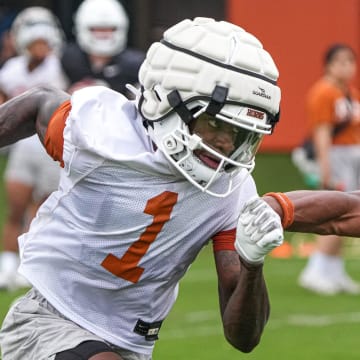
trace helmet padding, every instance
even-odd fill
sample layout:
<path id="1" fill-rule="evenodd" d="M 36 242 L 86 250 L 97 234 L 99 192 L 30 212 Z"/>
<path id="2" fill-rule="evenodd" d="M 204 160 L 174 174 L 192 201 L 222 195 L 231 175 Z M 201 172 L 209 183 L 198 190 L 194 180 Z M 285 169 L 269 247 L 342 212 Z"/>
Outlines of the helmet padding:
<path id="1" fill-rule="evenodd" d="M 172 110 L 166 96 L 174 89 L 178 90 L 184 102 L 188 103 L 191 99 L 199 97 L 210 97 L 216 85 L 222 84 L 229 89 L 227 102 L 251 104 L 275 115 L 279 112 L 280 90 L 276 85 L 278 71 L 269 53 L 263 49 L 262 44 L 255 37 L 236 25 L 223 21 L 218 22 L 208 18 L 197 18 L 192 21 L 185 20 L 174 26 L 164 33 L 163 41 L 154 43 L 147 52 L 147 57 L 140 70 L 139 77 L 140 83 L 143 87 L 140 111 L 147 120 L 158 120 Z"/>

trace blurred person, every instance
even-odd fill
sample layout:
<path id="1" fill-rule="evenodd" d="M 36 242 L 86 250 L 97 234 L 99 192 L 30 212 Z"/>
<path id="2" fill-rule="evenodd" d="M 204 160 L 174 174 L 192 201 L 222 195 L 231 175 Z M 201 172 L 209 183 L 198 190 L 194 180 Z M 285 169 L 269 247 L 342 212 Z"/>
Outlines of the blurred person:
<path id="1" fill-rule="evenodd" d="M 16 15 L 16 11 L 14 11 L 11 7 L 4 5 L 0 5 L 0 69 L 5 61 L 12 57 L 16 55 L 16 51 L 15 47 L 14 42 L 10 33 L 11 25 Z"/>
<path id="2" fill-rule="evenodd" d="M 84 86 L 94 85 L 99 80 L 105 82 L 107 86 L 115 90 L 124 94 L 129 95 L 128 91 L 125 85 L 130 84 L 136 85 L 138 82 L 138 71 L 144 59 L 145 54 L 141 51 L 127 47 L 127 39 L 129 20 L 127 15 L 122 5 L 117 0 L 85 0 L 80 5 L 74 17 L 76 42 L 70 44 L 65 48 L 61 59 L 63 68 L 67 76 L 70 83 L 69 93 L 70 93 Z"/>
<path id="3" fill-rule="evenodd" d="M 320 188 L 351 191 L 360 189 L 360 115 L 359 92 L 352 85 L 357 69 L 355 53 L 348 45 L 339 43 L 329 47 L 325 54 L 324 61 L 324 75 L 310 89 L 307 98 L 307 110 L 312 136 L 312 140 L 319 179 Z M 305 267 L 299 277 L 299 285 L 309 290 L 320 294 L 329 295 L 345 292 L 356 294 L 360 293 L 360 285 L 352 280 L 346 271 L 342 254 L 342 239 L 338 236 L 333 235 L 329 236 L 318 236 L 316 240 L 316 249 L 311 255 Z"/>
<path id="4" fill-rule="evenodd" d="M 55 88 L 39 87 L 0 106 L 0 147 L 37 132 L 48 153 L 62 165 L 59 188 L 41 206 L 28 232 L 20 237 L 21 259 L 20 271 L 34 287 L 15 303 L 4 320 L 0 335 L 3 360 L 36 359 L 71 359 L 77 354 L 79 358 L 95 360 L 150 360 L 162 324 L 177 299 L 179 282 L 204 246 L 212 239 L 218 280 L 220 310 L 226 339 L 239 351 L 250 352 L 258 344 L 269 316 L 269 300 L 263 273 L 263 262 L 267 253 L 282 243 L 283 233 L 279 215 L 263 213 L 262 223 L 251 244 L 242 241 L 247 231 L 236 221 L 244 202 L 258 194 L 251 173 L 255 165 L 255 155 L 264 135 L 271 135 L 279 118 L 280 88 L 276 85 L 278 71 L 270 55 L 255 37 L 236 25 L 207 18 L 197 18 L 178 23 L 165 32 L 163 40 L 152 45 L 139 72 L 140 88 L 135 100 L 128 100 L 123 94 L 102 86 L 84 87 L 70 95 Z"/>
<path id="5" fill-rule="evenodd" d="M 10 33 L 10 31 L 5 31 L 5 32 L 1 34 L 0 41 L 1 45 L 0 54 L 0 69 L 7 60 L 17 55 L 13 39 Z"/>
<path id="6" fill-rule="evenodd" d="M 58 185 L 59 171 L 57 164 L 48 157 L 36 135 L 18 142 L 9 149 L 9 155 L 4 175 L 5 181 L 5 192 L 7 208 L 7 213 L 1 237 L 2 251 L 0 258 L 0 288 L 7 289 L 14 289 L 30 285 L 17 272 L 19 262 L 17 237 L 26 230 L 38 207 Z M 8 60 L 0 70 L 0 90 L 10 99 L 37 85 L 46 84 L 51 84 L 61 89 L 67 88 L 66 80 L 61 68 L 59 56 L 63 40 L 63 34 L 56 18 L 48 9 L 41 7 L 29 7 L 19 13 L 12 24 L 11 33 L 19 55 Z"/>

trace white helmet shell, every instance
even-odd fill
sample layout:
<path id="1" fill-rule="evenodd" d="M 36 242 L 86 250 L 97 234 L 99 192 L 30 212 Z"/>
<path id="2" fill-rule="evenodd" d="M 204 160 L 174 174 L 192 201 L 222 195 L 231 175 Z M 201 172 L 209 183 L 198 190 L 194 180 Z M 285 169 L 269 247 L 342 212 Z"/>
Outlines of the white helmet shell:
<path id="1" fill-rule="evenodd" d="M 129 22 L 128 17 L 122 5 L 117 0 L 85 0 L 80 5 L 75 15 L 75 32 L 77 41 L 79 45 L 85 52 L 96 55 L 103 56 L 113 56 L 119 53 L 126 47 Z M 106 37 L 97 35 L 92 29 L 100 29 L 103 28 L 112 28 L 113 32 Z"/>
<path id="2" fill-rule="evenodd" d="M 146 59 L 140 69 L 139 80 L 142 87 L 139 102 L 139 110 L 148 123 L 149 135 L 157 146 L 188 180 L 201 189 L 215 195 L 210 190 L 211 183 L 215 183 L 220 176 L 229 178 L 227 189 L 220 196 L 227 196 L 237 186 L 233 182 L 234 173 L 244 168 L 251 172 L 254 166 L 254 157 L 264 134 L 270 134 L 278 120 L 281 92 L 276 83 L 279 73 L 272 58 L 258 39 L 243 29 L 231 23 L 207 18 L 196 18 L 192 20 L 184 20 L 166 31 L 161 42 L 154 43 L 147 52 Z M 219 168 L 215 170 L 205 165 L 193 154 L 193 150 L 202 147 L 211 152 L 215 152 L 205 145 L 197 135 L 191 134 L 187 125 L 195 109 L 199 109 L 197 116 L 203 112 L 210 112 L 212 106 L 211 114 L 218 119 L 228 122 L 248 132 L 247 145 L 240 145 L 231 159 L 218 154 Z M 219 96 L 222 100 L 216 106 Z"/>
<path id="3" fill-rule="evenodd" d="M 40 6 L 35 6 L 33 7 L 29 7 L 20 12 L 16 17 L 12 25 L 11 30 L 15 43 L 16 49 L 19 54 L 25 54 L 27 51 L 27 47 L 33 42 L 40 39 L 44 39 L 55 52 L 60 52 L 64 42 L 65 37 L 58 18 L 48 9 Z"/>

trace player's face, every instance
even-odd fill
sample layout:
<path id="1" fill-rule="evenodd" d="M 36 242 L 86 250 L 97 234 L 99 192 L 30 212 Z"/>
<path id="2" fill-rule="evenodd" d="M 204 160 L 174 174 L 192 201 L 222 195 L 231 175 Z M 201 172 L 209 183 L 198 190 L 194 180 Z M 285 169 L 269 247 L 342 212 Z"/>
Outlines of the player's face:
<path id="1" fill-rule="evenodd" d="M 34 41 L 28 46 L 28 50 L 32 58 L 38 60 L 42 60 L 46 58 L 49 54 L 51 51 L 51 49 L 46 41 L 42 39 L 39 39 Z"/>
<path id="2" fill-rule="evenodd" d="M 337 79 L 344 81 L 349 81 L 353 79 L 356 73 L 357 67 L 356 60 L 354 55 L 351 50 L 347 49 L 342 49 L 337 52 L 332 61 L 328 65 L 328 71 Z"/>
<path id="3" fill-rule="evenodd" d="M 195 120 L 193 126 L 191 127 L 192 133 L 199 135 L 202 139 L 204 143 L 221 154 L 227 157 L 236 149 L 236 140 L 239 132 L 239 128 L 233 125 L 227 123 L 205 113 L 203 113 Z M 218 159 L 201 148 L 200 150 L 194 150 L 195 155 L 199 157 L 205 164 L 213 168 L 216 168 L 218 164 Z"/>
<path id="4" fill-rule="evenodd" d="M 90 30 L 93 36 L 98 40 L 107 40 L 112 38 L 116 29 L 117 28 L 111 27 L 91 27 Z"/>
<path id="5" fill-rule="evenodd" d="M 227 123 L 205 113 L 203 113 L 196 119 L 192 132 L 200 136 L 206 144 L 212 147 L 223 155 L 228 156 L 234 151 L 236 138 L 239 132 L 239 128 L 233 125 Z"/>
<path id="6" fill-rule="evenodd" d="M 191 133 L 195 134 L 201 137 L 203 143 L 209 147 L 222 157 L 229 158 L 233 161 L 248 164 L 252 161 L 261 143 L 263 135 L 243 128 L 214 117 L 206 113 L 203 113 L 191 122 L 189 128 Z M 205 164 L 210 167 L 216 169 L 222 159 L 203 147 L 200 148 L 194 150 L 194 154 Z"/>

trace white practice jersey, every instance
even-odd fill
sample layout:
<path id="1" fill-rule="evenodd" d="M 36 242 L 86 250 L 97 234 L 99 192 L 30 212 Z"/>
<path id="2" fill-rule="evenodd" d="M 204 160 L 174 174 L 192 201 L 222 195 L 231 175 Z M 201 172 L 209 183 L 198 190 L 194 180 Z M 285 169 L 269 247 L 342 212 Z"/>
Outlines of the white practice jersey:
<path id="1" fill-rule="evenodd" d="M 66 89 L 67 85 L 66 78 L 62 70 L 59 58 L 53 54 L 48 55 L 44 61 L 33 70 L 29 72 L 28 65 L 28 58 L 26 55 L 22 55 L 8 59 L 0 70 L 0 87 L 7 95 L 10 98 L 14 97 L 33 87 L 41 85 L 50 85 L 62 89 Z"/>
<path id="2" fill-rule="evenodd" d="M 28 185 L 34 188 L 34 196 L 36 201 L 42 201 L 44 197 L 57 188 L 57 182 L 59 175 L 59 169 L 55 165 L 51 158 L 48 157 L 37 135 L 19 141 L 10 147 L 12 155 L 6 169 L 6 175 L 9 180 L 17 181 Z M 50 54 L 33 70 L 29 71 L 28 66 L 29 58 L 25 55 L 21 55 L 8 59 L 0 70 L 0 87 L 10 99 L 36 86 L 43 85 L 50 85 L 65 90 L 67 86 L 66 78 L 62 70 L 59 58 L 55 54 Z M 26 161 L 26 166 L 23 165 Z"/>
<path id="3" fill-rule="evenodd" d="M 217 198 L 202 192 L 182 177 L 168 162 L 160 151 L 155 151 L 134 105 L 120 94 L 104 87 L 90 87 L 74 92 L 71 101 L 71 109 L 64 132 L 63 170 L 61 176 L 59 190 L 53 193 L 42 206 L 28 233 L 19 238 L 22 260 L 20 272 L 64 315 L 85 328 L 117 346 L 141 353 L 151 354 L 160 322 L 166 318 L 177 297 L 178 283 L 200 251 L 214 235 L 236 227 L 237 217 L 244 202 L 257 193 L 253 179 L 249 176 L 241 187 L 226 198 Z"/>

